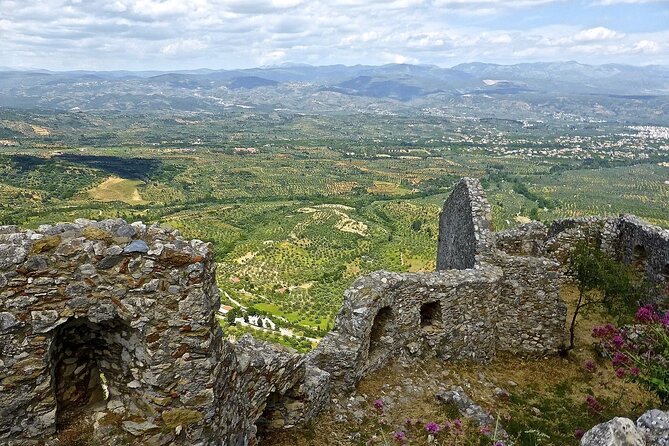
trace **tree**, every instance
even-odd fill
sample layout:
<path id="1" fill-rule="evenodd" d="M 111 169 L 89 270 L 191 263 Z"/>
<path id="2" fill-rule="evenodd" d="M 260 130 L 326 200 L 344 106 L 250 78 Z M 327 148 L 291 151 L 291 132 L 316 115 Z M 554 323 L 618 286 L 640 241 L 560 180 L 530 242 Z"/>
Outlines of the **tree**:
<path id="1" fill-rule="evenodd" d="M 573 349 L 575 340 L 575 329 L 578 316 L 583 308 L 593 305 L 601 305 L 620 322 L 632 317 L 634 311 L 649 295 L 650 287 L 644 279 L 639 277 L 631 267 L 613 259 L 591 243 L 583 242 L 577 244 L 569 259 L 569 272 L 578 282 L 579 296 L 575 307 L 570 326 L 570 339 L 569 350 Z"/>
<path id="2" fill-rule="evenodd" d="M 597 288 L 599 284 L 599 265 L 596 258 L 595 250 L 586 243 L 579 243 L 576 247 L 569 260 L 569 272 L 578 282 L 578 290 L 579 294 L 570 325 L 570 341 L 568 350 L 573 350 L 575 343 L 575 329 L 578 316 L 581 310 L 585 307 L 594 303 L 593 293 Z"/>
<path id="3" fill-rule="evenodd" d="M 236 308 L 232 308 L 226 315 L 226 320 L 230 325 L 234 325 L 236 317 L 238 317 L 239 310 Z"/>

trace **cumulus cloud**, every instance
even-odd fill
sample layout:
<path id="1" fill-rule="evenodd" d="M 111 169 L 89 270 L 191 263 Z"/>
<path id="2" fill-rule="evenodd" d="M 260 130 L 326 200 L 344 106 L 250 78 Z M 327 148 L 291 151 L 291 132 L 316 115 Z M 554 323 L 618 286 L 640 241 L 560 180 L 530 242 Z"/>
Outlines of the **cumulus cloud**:
<path id="1" fill-rule="evenodd" d="M 613 40 L 623 38 L 624 34 L 615 31 L 607 28 L 599 26 L 600 27 L 591 28 L 583 30 L 574 35 L 573 40 L 576 42 L 586 42 L 608 40 Z"/>
<path id="2" fill-rule="evenodd" d="M 574 20 L 566 26 L 550 10 L 574 3 L 560 0 L 162 0 L 0 0 L 0 59 L 3 65 L 42 67 L 57 69 L 166 69 L 206 67 L 219 68 L 246 67 L 290 61 L 317 64 L 348 63 L 427 63 L 445 66 L 474 60 L 509 63 L 537 60 L 573 59 L 588 62 L 669 63 L 669 20 L 662 30 L 638 32 L 618 28 L 610 23 L 593 23 L 586 19 L 582 27 Z M 584 2 L 580 7 L 592 9 L 592 3 Z M 641 0 L 603 0 L 609 2 Z"/>

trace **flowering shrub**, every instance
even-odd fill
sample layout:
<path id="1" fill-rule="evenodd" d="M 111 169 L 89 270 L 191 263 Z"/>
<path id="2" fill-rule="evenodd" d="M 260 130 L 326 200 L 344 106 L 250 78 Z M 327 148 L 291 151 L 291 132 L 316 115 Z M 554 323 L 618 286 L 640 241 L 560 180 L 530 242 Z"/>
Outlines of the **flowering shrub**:
<path id="1" fill-rule="evenodd" d="M 647 305 L 638 309 L 636 313 L 636 320 L 639 324 L 620 328 L 610 324 L 593 328 L 593 336 L 599 339 L 606 352 L 610 358 L 617 377 L 639 383 L 656 394 L 664 404 L 669 403 L 669 312 L 662 314 L 658 313 L 653 306 Z"/>

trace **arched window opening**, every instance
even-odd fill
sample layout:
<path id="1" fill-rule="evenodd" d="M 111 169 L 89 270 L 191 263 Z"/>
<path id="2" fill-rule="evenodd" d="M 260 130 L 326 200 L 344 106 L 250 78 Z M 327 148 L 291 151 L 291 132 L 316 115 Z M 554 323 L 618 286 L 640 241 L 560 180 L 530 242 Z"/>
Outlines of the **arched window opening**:
<path id="1" fill-rule="evenodd" d="M 370 333 L 370 340 L 368 357 L 372 357 L 379 353 L 383 344 L 382 339 L 387 333 L 387 327 L 392 317 L 392 312 L 391 308 L 387 306 L 380 309 L 375 316 Z"/>
<path id="2" fill-rule="evenodd" d="M 420 325 L 422 329 L 426 330 L 437 329 L 441 327 L 442 323 L 442 314 L 441 303 L 438 301 L 423 304 L 420 309 Z"/>
<path id="3" fill-rule="evenodd" d="M 134 380 L 129 372 L 130 364 L 122 364 L 131 357 L 121 344 L 120 339 L 128 337 L 128 327 L 120 321 L 112 321 L 100 323 L 93 323 L 85 319 L 72 319 L 54 330 L 52 346 L 50 352 L 54 390 L 57 404 L 56 421 L 58 431 L 62 431 L 75 424 L 83 417 L 89 415 L 97 409 L 104 410 L 108 400 L 112 398 L 121 399 L 121 392 L 128 392 L 126 384 Z"/>
<path id="4" fill-rule="evenodd" d="M 643 274 L 645 273 L 647 261 L 647 255 L 645 247 L 641 245 L 636 245 L 633 250 L 632 260 L 631 261 L 631 265 L 638 273 Z"/>

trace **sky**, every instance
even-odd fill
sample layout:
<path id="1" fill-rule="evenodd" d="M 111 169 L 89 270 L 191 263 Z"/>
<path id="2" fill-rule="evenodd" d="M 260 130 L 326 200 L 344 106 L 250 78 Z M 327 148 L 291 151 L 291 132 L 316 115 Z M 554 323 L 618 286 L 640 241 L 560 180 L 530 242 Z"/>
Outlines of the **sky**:
<path id="1" fill-rule="evenodd" d="M 444 67 L 473 61 L 506 64 L 543 61 L 574 61 L 591 64 L 618 63 L 638 65 L 669 64 L 669 0 L 277 0 L 0 0 L 0 66 L 20 68 L 42 68 L 54 70 L 173 70 L 203 68 L 227 69 L 298 63 L 317 65 L 344 64 L 349 65 L 399 63 L 432 64 Z"/>

